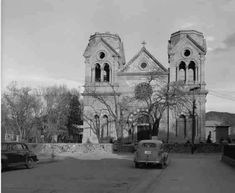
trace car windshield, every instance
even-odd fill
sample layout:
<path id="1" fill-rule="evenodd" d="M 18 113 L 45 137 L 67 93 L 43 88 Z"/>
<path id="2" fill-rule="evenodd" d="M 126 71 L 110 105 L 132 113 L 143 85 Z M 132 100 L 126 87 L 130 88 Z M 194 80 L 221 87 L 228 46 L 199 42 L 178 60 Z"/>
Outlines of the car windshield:
<path id="1" fill-rule="evenodd" d="M 158 146 L 154 143 L 144 143 L 143 142 L 142 147 L 147 148 L 156 148 Z"/>
<path id="2" fill-rule="evenodd" d="M 1 150 L 2 149 L 3 151 L 7 151 L 9 149 L 7 144 L 2 144 Z"/>

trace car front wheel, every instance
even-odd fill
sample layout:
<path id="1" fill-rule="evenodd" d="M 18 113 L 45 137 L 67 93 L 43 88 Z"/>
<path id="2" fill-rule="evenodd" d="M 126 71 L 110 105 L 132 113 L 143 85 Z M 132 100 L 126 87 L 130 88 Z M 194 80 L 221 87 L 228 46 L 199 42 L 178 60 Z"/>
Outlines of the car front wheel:
<path id="1" fill-rule="evenodd" d="M 32 158 L 28 158 L 26 162 L 26 167 L 29 169 L 33 168 L 35 164 L 34 160 Z"/>
<path id="2" fill-rule="evenodd" d="M 139 168 L 140 166 L 138 162 L 135 162 L 135 168 Z"/>
<path id="3" fill-rule="evenodd" d="M 7 167 L 7 162 L 1 162 L 1 171 L 5 171 L 6 170 L 8 166 Z"/>

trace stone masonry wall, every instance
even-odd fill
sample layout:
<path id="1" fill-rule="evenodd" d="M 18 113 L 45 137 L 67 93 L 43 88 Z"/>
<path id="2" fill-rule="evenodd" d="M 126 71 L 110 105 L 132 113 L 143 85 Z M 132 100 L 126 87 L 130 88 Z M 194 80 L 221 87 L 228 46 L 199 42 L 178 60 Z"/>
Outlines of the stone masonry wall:
<path id="1" fill-rule="evenodd" d="M 113 149 L 112 144 L 88 144 L 64 143 L 29 143 L 28 145 L 30 150 L 31 150 L 37 154 L 49 154 L 53 153 L 57 154 L 66 152 L 77 153 L 90 153 L 95 152 L 112 153 Z"/>

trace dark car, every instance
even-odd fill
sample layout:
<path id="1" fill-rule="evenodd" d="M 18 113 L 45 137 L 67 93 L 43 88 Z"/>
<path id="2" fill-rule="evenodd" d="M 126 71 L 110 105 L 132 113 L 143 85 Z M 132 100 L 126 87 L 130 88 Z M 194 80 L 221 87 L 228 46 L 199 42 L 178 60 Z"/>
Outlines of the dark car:
<path id="1" fill-rule="evenodd" d="M 144 164 L 153 164 L 158 165 L 162 168 L 163 168 L 167 165 L 168 153 L 164 151 L 163 146 L 163 142 L 159 140 L 143 140 L 138 143 L 137 148 L 135 154 L 134 161 L 136 169 L 137 168 Z"/>
<path id="2" fill-rule="evenodd" d="M 24 143 L 16 142 L 5 142 L 1 144 L 1 162 L 2 170 L 8 168 L 8 167 L 25 166 L 30 169 L 31 167 L 32 169 L 37 161 L 38 163 L 38 159 L 37 157 L 33 152 L 29 150 L 28 146 Z"/>

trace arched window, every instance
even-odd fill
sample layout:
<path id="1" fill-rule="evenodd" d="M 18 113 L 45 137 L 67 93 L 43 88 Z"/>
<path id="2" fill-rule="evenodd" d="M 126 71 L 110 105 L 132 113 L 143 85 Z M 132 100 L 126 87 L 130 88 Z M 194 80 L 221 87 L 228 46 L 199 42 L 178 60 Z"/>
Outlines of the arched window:
<path id="1" fill-rule="evenodd" d="M 103 135 L 104 137 L 109 136 L 109 129 L 108 116 L 106 115 L 103 116 L 104 121 L 103 128 Z"/>
<path id="2" fill-rule="evenodd" d="M 194 62 L 192 60 L 189 64 L 188 69 L 188 80 L 191 81 L 196 81 L 196 66 Z"/>
<path id="3" fill-rule="evenodd" d="M 97 134 L 97 136 L 101 137 L 99 136 L 101 136 L 100 131 L 100 119 L 98 115 L 96 115 L 94 116 L 95 122 L 95 127 Z"/>
<path id="4" fill-rule="evenodd" d="M 99 128 L 100 122 L 99 116 L 97 115 L 94 116 L 95 120 L 95 124 L 96 128 Z"/>
<path id="5" fill-rule="evenodd" d="M 186 66 L 185 62 L 182 61 L 179 66 L 179 80 L 186 81 Z"/>
<path id="6" fill-rule="evenodd" d="M 110 68 L 108 64 L 106 63 L 105 62 L 104 69 L 104 80 L 105 82 L 109 82 L 110 80 Z"/>
<path id="7" fill-rule="evenodd" d="M 181 114 L 183 115 L 180 115 L 177 121 L 177 129 L 179 136 L 184 137 L 184 138 L 187 137 L 187 132 L 186 123 L 186 119 L 185 115 Z"/>
<path id="8" fill-rule="evenodd" d="M 99 64 L 97 63 L 96 62 L 95 69 L 95 80 L 96 82 L 100 82 L 101 80 L 101 68 Z"/>

